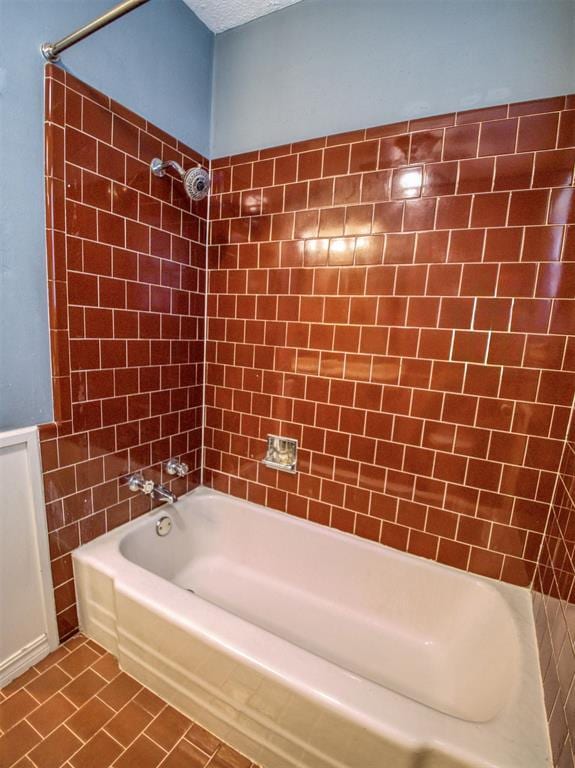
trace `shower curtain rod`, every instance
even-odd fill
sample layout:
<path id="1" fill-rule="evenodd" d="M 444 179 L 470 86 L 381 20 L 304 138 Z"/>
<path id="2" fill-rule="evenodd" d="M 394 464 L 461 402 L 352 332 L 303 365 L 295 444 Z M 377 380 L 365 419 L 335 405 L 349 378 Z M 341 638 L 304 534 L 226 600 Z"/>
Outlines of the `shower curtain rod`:
<path id="1" fill-rule="evenodd" d="M 91 22 L 78 29 L 60 40 L 52 43 L 46 42 L 41 47 L 42 56 L 49 61 L 55 61 L 59 59 L 59 54 L 68 48 L 124 15 L 130 12 L 139 6 L 149 2 L 149 0 L 124 0 Z"/>

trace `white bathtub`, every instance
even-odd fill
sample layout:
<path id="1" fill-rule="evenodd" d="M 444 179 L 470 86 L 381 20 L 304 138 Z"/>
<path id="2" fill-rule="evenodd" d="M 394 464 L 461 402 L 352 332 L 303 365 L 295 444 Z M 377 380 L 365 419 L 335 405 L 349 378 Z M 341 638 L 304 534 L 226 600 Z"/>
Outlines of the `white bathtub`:
<path id="1" fill-rule="evenodd" d="M 117 656 L 122 668 L 228 743 L 267 768 L 455 768 L 459 766 L 502 768 L 544 768 L 550 761 L 529 593 L 525 590 L 473 576 L 206 489 L 197 489 L 176 503 L 145 516 L 87 544 L 73 554 L 82 630 Z M 167 513 L 174 524 L 166 537 L 157 536 L 155 522 Z"/>

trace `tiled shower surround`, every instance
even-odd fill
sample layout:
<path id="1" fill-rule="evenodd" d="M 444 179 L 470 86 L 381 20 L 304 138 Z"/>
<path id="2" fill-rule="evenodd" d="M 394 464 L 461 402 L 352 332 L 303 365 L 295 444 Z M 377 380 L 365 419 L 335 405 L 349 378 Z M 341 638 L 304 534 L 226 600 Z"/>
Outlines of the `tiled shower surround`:
<path id="1" fill-rule="evenodd" d="M 575 311 L 575 226 L 575 188 L 575 97 L 563 97 L 411 121 L 254 152 L 214 161 L 209 274 L 205 456 L 206 480 L 219 489 L 457 567 L 525 586 L 531 583 L 553 492 L 575 387 Z M 267 432 L 299 439 L 299 474 L 281 474 L 260 464 Z"/>
<path id="2" fill-rule="evenodd" d="M 535 608 L 556 765 L 567 765 L 572 746 L 566 723 L 575 719 L 575 583 L 575 438 L 566 439 L 575 385 L 575 187 L 575 96 L 446 115 L 317 139 L 212 161 L 213 192 L 210 201 L 209 286 L 205 281 L 208 205 L 189 203 L 177 180 L 152 178 L 148 166 L 153 155 L 190 164 L 208 162 L 175 139 L 52 65 L 47 67 L 47 166 L 48 256 L 55 423 L 41 427 L 48 523 L 60 634 L 65 637 L 77 628 L 70 553 L 77 545 L 148 510 L 148 500 L 129 493 L 120 478 L 139 468 L 183 493 L 200 482 L 205 310 L 207 314 L 203 482 L 220 490 L 457 567 L 525 586 L 535 577 Z M 291 476 L 261 464 L 269 432 L 299 439 L 299 473 Z M 175 454 L 193 467 L 188 479 L 173 481 L 162 474 L 161 463 Z"/>
<path id="3" fill-rule="evenodd" d="M 152 177 L 148 166 L 153 156 L 176 160 L 187 167 L 205 161 L 189 148 L 55 66 L 46 67 L 46 164 L 49 301 L 55 424 L 41 426 L 42 455 L 52 569 L 60 636 L 65 637 L 78 627 L 70 552 L 75 547 L 149 509 L 148 497 L 131 493 L 119 480 L 129 472 L 146 468 L 146 474 L 182 493 L 198 484 L 200 478 L 205 295 L 206 200 L 191 206 L 181 184 L 173 179 Z M 175 480 L 162 474 L 161 464 L 174 455 L 182 457 L 192 469 L 187 478 Z"/>

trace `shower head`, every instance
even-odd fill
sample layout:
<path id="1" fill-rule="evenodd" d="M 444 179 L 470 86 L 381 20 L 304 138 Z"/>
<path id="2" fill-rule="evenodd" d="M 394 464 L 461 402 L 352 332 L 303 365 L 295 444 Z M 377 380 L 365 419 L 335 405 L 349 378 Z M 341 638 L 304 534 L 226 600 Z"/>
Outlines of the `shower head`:
<path id="1" fill-rule="evenodd" d="M 181 165 L 175 161 L 163 161 L 159 158 L 155 158 L 150 162 L 150 167 L 154 175 L 161 177 L 165 176 L 167 167 L 173 168 L 179 175 L 184 185 L 185 190 L 190 199 L 194 201 L 201 200 L 205 198 L 209 190 L 210 184 L 210 177 L 206 170 L 200 166 L 189 169 L 186 172 Z"/>
<path id="2" fill-rule="evenodd" d="M 193 200 L 200 200 L 206 197 L 210 186 L 210 178 L 208 173 L 201 165 L 186 171 L 183 177 L 183 182 L 187 195 Z"/>

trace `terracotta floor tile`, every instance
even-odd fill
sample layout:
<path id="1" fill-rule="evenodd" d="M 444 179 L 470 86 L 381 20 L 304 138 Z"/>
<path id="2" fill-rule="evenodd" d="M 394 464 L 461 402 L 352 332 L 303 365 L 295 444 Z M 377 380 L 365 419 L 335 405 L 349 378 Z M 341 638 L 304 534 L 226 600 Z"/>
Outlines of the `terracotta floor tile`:
<path id="1" fill-rule="evenodd" d="M 71 717 L 67 720 L 66 725 L 80 738 L 86 742 L 114 716 L 115 712 L 96 696 L 88 701 Z"/>
<path id="2" fill-rule="evenodd" d="M 173 747 L 192 725 L 190 720 L 170 706 L 167 706 L 150 725 L 145 732 L 153 741 L 168 751 Z"/>
<path id="3" fill-rule="evenodd" d="M 82 746 L 82 742 L 70 731 L 64 726 L 60 726 L 29 753 L 29 757 L 38 768 L 58 768 L 75 752 Z"/>
<path id="4" fill-rule="evenodd" d="M 79 634 L 37 665 L 40 673 L 34 668 L 0 691 L 0 768 L 133 768 L 258 768 L 200 726 L 191 721 L 128 675 L 120 671 L 114 656 Z M 43 701 L 39 704 L 32 691 Z M 59 683 L 61 690 L 53 690 Z"/>
<path id="5" fill-rule="evenodd" d="M 155 716 L 167 705 L 164 701 L 150 690 L 143 688 L 141 692 L 135 697 L 134 701 L 153 716 Z"/>
<path id="6" fill-rule="evenodd" d="M 99 655 L 85 644 L 83 644 L 59 662 L 58 666 L 66 672 L 71 678 L 77 677 L 83 671 L 99 659 Z"/>
<path id="7" fill-rule="evenodd" d="M 66 641 L 66 646 L 69 652 L 71 652 L 77 648 L 81 645 L 87 642 L 87 638 L 80 633 L 78 633 Z"/>
<path id="8" fill-rule="evenodd" d="M 210 763 L 210 768 L 250 768 L 251 764 L 251 761 L 227 745 L 222 745 L 218 750 L 216 754 L 212 759 Z"/>
<path id="9" fill-rule="evenodd" d="M 30 712 L 38 706 L 38 702 L 23 688 L 13 694 L 10 698 L 2 700 L 0 704 L 0 729 L 7 731 L 26 716 Z"/>
<path id="10" fill-rule="evenodd" d="M 41 735 L 45 736 L 61 724 L 71 715 L 76 711 L 74 705 L 58 692 L 39 707 L 26 718 L 29 722 Z"/>
<path id="11" fill-rule="evenodd" d="M 152 719 L 152 715 L 134 700 L 129 702 L 115 716 L 106 726 L 106 731 L 126 748 L 146 727 Z"/>
<path id="12" fill-rule="evenodd" d="M 53 666 L 30 682 L 25 688 L 41 703 L 45 701 L 49 698 L 56 692 L 64 687 L 71 679 L 64 671 L 57 666 Z"/>
<path id="13" fill-rule="evenodd" d="M 175 747 L 161 764 L 159 768 L 204 768 L 208 763 L 210 757 L 183 738 Z"/>
<path id="14" fill-rule="evenodd" d="M 86 642 L 86 645 L 90 648 L 100 656 L 102 656 L 106 654 L 107 653 L 105 649 L 101 646 L 89 638 Z"/>
<path id="15" fill-rule="evenodd" d="M 221 743 L 215 736 L 197 724 L 194 724 L 185 737 L 185 738 L 198 747 L 207 754 L 211 755 L 217 750 Z"/>
<path id="16" fill-rule="evenodd" d="M 0 768 L 9 768 L 39 742 L 42 739 L 26 721 L 22 721 L 10 730 L 0 738 Z"/>
<path id="17" fill-rule="evenodd" d="M 25 756 L 15 764 L 14 764 L 13 768 L 36 768 L 29 758 Z"/>
<path id="18" fill-rule="evenodd" d="M 120 673 L 112 682 L 105 686 L 99 695 L 101 699 L 115 710 L 119 710 L 131 699 L 138 693 L 142 686 L 133 679 L 124 673 Z"/>
<path id="19" fill-rule="evenodd" d="M 11 682 L 1 690 L 6 698 L 11 696 L 15 692 L 28 684 L 39 676 L 37 671 L 32 666 L 32 668 Z"/>
<path id="20" fill-rule="evenodd" d="M 122 747 L 104 732 L 100 731 L 89 740 L 70 760 L 70 762 L 74 768 L 108 768 L 119 754 L 122 752 Z"/>
<path id="21" fill-rule="evenodd" d="M 156 768 L 166 756 L 166 753 L 145 736 L 140 736 L 116 761 L 113 765 L 117 768 Z"/>
<path id="22" fill-rule="evenodd" d="M 106 685 L 106 681 L 90 669 L 87 669 L 80 675 L 62 689 L 62 693 L 67 697 L 78 707 L 82 706 L 86 701 L 94 695 Z"/>
<path id="23" fill-rule="evenodd" d="M 105 680 L 110 681 L 114 679 L 120 672 L 117 661 L 111 654 L 106 653 L 97 661 L 92 665 L 92 669 L 102 676 Z"/>
<path id="24" fill-rule="evenodd" d="M 57 663 L 62 659 L 70 655 L 66 646 L 61 646 L 35 665 L 34 668 L 40 673 L 44 672 L 50 667 Z"/>

